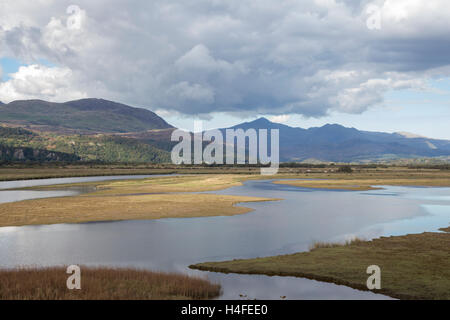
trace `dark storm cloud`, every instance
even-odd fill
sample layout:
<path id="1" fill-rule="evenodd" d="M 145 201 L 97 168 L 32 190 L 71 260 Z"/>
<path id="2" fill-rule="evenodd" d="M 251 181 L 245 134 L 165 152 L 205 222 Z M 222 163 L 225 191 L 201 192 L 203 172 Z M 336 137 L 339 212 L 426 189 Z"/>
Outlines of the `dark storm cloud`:
<path id="1" fill-rule="evenodd" d="M 446 1 L 389 0 L 383 1 L 320 0 L 310 1 L 112 1 L 77 1 L 81 11 L 65 13 L 65 8 L 73 2 L 42 0 L 37 2 L 11 1 L 0 13 L 2 55 L 13 52 L 16 56 L 36 62 L 43 58 L 56 64 L 55 68 L 25 68 L 7 83 L 0 84 L 0 100 L 6 101 L 19 97 L 28 97 L 40 92 L 42 98 L 65 100 L 70 88 L 80 96 L 99 96 L 150 108 L 170 110 L 181 113 L 205 115 L 212 112 L 281 114 L 296 113 L 308 116 L 321 116 L 332 110 L 353 113 L 362 112 L 372 105 L 382 103 L 384 93 L 391 89 L 422 88 L 431 75 L 448 76 L 450 45 L 448 38 L 450 11 L 442 6 Z M 368 4 L 376 4 L 380 10 L 381 30 L 370 30 L 366 24 L 368 17 L 366 10 Z M 66 19 L 78 19 L 80 28 L 71 28 Z M 49 78 L 49 73 L 53 73 L 51 86 L 43 80 Z M 33 93 L 27 92 L 26 87 L 34 87 Z M 65 76 L 59 83 L 56 74 Z"/>

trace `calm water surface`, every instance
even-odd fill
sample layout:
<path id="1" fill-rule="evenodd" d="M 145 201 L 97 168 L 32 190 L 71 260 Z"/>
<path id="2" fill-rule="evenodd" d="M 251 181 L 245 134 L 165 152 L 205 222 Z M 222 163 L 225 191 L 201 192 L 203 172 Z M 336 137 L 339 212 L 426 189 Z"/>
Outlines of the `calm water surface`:
<path id="1" fill-rule="evenodd" d="M 189 270 L 187 266 L 197 262 L 241 258 L 248 258 L 305 251 L 313 241 L 340 241 L 358 236 L 370 239 L 375 237 L 436 230 L 450 224 L 450 188 L 384 187 L 386 189 L 360 192 L 315 190 L 273 184 L 269 181 L 247 181 L 244 185 L 209 193 L 268 197 L 285 199 L 281 201 L 240 204 L 256 210 L 247 214 L 229 217 L 193 218 L 50 225 L 0 228 L 0 266 L 77 264 L 131 266 L 167 271 L 176 271 L 204 275 L 210 279 L 222 283 L 224 299 L 239 299 L 239 294 L 245 294 L 249 298 L 276 299 L 282 296 L 293 299 L 384 299 L 388 297 L 345 287 L 301 278 L 222 274 Z M 71 190 L 55 191 L 24 191 L 6 190 L 0 192 L 0 202 L 23 199 L 27 197 L 38 197 L 67 195 L 79 192 Z M 9 188 L 8 183 L 4 183 L 3 188 Z M 116 177 L 123 180 L 128 177 Z"/>

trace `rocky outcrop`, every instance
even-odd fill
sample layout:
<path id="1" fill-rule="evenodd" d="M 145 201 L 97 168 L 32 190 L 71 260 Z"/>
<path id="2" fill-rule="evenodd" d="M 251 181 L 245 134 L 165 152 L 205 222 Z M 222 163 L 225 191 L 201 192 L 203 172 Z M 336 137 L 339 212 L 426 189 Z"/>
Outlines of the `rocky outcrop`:
<path id="1" fill-rule="evenodd" d="M 28 162 L 26 161 L 35 162 L 49 162 L 53 161 L 70 162 L 81 160 L 78 156 L 71 154 L 46 150 L 42 150 L 29 148 L 25 147 L 12 147 L 0 145 L 0 161 L 3 162 L 7 161 L 18 162 Z"/>

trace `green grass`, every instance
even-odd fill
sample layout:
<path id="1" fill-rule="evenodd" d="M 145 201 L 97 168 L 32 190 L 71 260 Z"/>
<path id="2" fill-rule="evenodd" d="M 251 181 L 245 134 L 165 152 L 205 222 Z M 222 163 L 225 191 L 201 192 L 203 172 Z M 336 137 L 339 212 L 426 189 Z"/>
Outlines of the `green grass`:
<path id="1" fill-rule="evenodd" d="M 355 241 L 342 245 L 319 244 L 313 247 L 312 251 L 279 256 L 252 259 L 217 262 L 207 262 L 189 266 L 194 269 L 228 273 L 258 274 L 302 277 L 344 285 L 363 290 L 367 290 L 366 283 L 368 276 L 366 272 L 368 265 L 378 265 L 381 269 L 381 289 L 375 291 L 395 298 L 406 299 L 450 299 L 450 233 L 428 233 L 389 237 L 384 237 L 370 241 Z"/>
<path id="2" fill-rule="evenodd" d="M 324 242 L 318 241 L 312 242 L 314 243 L 310 245 L 309 250 L 312 251 L 317 249 L 326 248 L 332 248 L 346 246 L 366 241 L 357 237 L 356 238 L 349 240 L 348 240 L 343 243 L 329 242 Z"/>

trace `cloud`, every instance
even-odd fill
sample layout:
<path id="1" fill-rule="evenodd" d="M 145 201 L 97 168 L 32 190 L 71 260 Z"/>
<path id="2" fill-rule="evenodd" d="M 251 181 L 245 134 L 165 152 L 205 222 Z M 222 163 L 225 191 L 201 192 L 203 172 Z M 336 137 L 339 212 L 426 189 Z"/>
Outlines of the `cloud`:
<path id="1" fill-rule="evenodd" d="M 375 105 L 383 103 L 385 92 L 407 88 L 422 90 L 430 77 L 450 77 L 450 13 L 444 0 L 406 0 L 364 1 L 342 0 L 290 1 L 261 0 L 199 1 L 155 1 L 79 0 L 75 9 L 67 11 L 72 2 L 51 0 L 30 1 L 19 0 L 5 4 L 2 0 L 0 11 L 0 56 L 12 56 L 31 65 L 38 65 L 41 58 L 50 61 L 55 67 L 40 67 L 33 77 L 22 70 L 16 75 L 29 80 L 12 79 L 1 85 L 0 100 L 34 97 L 47 97 L 54 99 L 83 96 L 102 97 L 152 109 L 204 117 L 213 112 L 223 112 L 235 115 L 267 114 L 274 115 L 298 114 L 319 117 L 332 111 L 360 113 Z M 381 30 L 369 30 L 366 25 L 368 3 L 380 8 Z"/>
<path id="2" fill-rule="evenodd" d="M 26 67 L 20 67 L 17 73 L 10 74 L 11 79 L 5 82 L 0 83 L 0 96 L 3 102 L 9 102 L 13 100 L 26 99 L 40 99 L 60 102 L 87 97 L 86 93 L 75 90 L 72 84 L 77 82 L 71 70 L 67 68 L 50 68 L 39 65 L 31 65 Z"/>
<path id="3" fill-rule="evenodd" d="M 290 115 L 281 115 L 277 116 L 273 116 L 269 117 L 269 120 L 276 123 L 285 123 L 290 119 Z"/>

